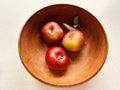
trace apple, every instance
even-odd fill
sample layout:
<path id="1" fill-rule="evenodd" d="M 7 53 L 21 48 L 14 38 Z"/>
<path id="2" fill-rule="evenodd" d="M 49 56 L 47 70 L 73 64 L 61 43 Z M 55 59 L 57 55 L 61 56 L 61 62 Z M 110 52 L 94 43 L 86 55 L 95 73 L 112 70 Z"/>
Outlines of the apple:
<path id="1" fill-rule="evenodd" d="M 65 23 L 63 24 L 67 29 L 71 30 L 67 32 L 63 38 L 62 43 L 62 44 L 65 48 L 66 49 L 69 51 L 76 52 L 74 51 L 78 51 L 83 47 L 84 43 L 85 40 L 84 35 L 81 31 L 76 29 Z"/>
<path id="2" fill-rule="evenodd" d="M 60 71 L 66 70 L 69 63 L 69 58 L 67 54 L 64 49 L 60 46 L 53 46 L 49 48 L 46 53 L 45 57 L 46 63 L 51 70 Z"/>
<path id="3" fill-rule="evenodd" d="M 41 29 L 42 35 L 46 43 L 51 44 L 58 44 L 62 39 L 64 35 L 64 31 L 63 30 L 58 23 L 57 23 L 53 21 L 49 22 L 43 26 L 42 31 Z"/>

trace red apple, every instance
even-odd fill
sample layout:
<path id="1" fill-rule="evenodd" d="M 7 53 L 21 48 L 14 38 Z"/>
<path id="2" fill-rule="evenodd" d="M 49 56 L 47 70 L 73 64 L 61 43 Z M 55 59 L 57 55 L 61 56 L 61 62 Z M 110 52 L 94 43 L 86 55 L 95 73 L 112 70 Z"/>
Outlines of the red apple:
<path id="1" fill-rule="evenodd" d="M 53 46 L 51 47 L 47 50 L 45 58 L 46 60 L 46 62 L 49 68 L 53 70 L 60 71 L 65 70 L 67 67 L 69 63 L 69 58 L 67 54 L 63 48 L 59 46 Z"/>
<path id="2" fill-rule="evenodd" d="M 41 31 L 44 39 L 46 43 L 51 44 L 58 44 L 60 42 L 64 35 L 64 33 L 62 29 L 59 24 L 53 21 L 52 21 L 50 22 L 49 22 L 43 26 L 42 30 Z"/>
<path id="3" fill-rule="evenodd" d="M 64 26 L 70 30 L 70 32 L 69 30 L 63 38 L 62 43 L 62 45 L 69 51 L 74 51 L 72 52 L 77 51 L 78 51 L 83 47 L 84 43 L 85 40 L 84 35 L 81 31 L 76 29 L 72 27 L 67 24 L 63 24 Z"/>

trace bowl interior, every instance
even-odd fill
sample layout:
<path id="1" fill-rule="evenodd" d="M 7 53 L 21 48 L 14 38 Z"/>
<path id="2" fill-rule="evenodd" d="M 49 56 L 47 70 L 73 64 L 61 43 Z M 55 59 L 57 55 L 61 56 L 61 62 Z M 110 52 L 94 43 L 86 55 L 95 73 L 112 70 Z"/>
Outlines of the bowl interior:
<path id="1" fill-rule="evenodd" d="M 88 80 L 94 76 L 100 70 L 104 63 L 107 55 L 108 47 L 107 39 L 104 30 L 101 25 L 95 17 L 87 11 L 79 7 L 73 6 L 74 5 L 57 4 L 59 5 L 54 5 L 46 7 L 40 10 L 30 17 L 29 19 L 24 26 L 21 32 L 19 40 L 19 52 L 21 60 L 25 67 L 33 76 L 42 81 L 53 85 L 64 86 L 74 85 L 80 83 L 82 83 Z M 79 17 L 81 29 L 85 36 L 85 44 L 81 51 L 75 53 L 71 53 L 69 52 L 68 54 L 71 60 L 70 64 L 68 67 L 68 68 L 63 75 L 57 75 L 51 72 L 47 66 L 45 62 L 45 55 L 46 51 L 49 47 L 45 43 L 42 37 L 41 33 L 41 29 L 43 26 L 45 24 L 50 21 L 55 21 L 61 25 L 61 27 L 63 27 L 62 24 L 64 22 L 70 24 L 72 24 L 72 21 L 73 19 L 77 14 Z"/>

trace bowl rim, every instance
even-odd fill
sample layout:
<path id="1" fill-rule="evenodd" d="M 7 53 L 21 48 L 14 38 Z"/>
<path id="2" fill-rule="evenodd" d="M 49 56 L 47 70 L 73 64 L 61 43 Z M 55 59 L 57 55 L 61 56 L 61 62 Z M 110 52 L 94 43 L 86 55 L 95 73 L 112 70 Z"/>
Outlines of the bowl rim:
<path id="1" fill-rule="evenodd" d="M 20 60 L 27 71 L 35 78 L 39 81 L 40 81 L 48 85 L 56 87 L 70 87 L 80 85 L 90 80 L 97 75 L 98 71 L 99 73 L 100 71 L 104 65 L 106 61 L 109 49 L 109 44 L 106 31 L 105 30 L 103 27 L 103 26 L 100 22 L 92 13 L 85 9 L 77 5 L 71 4 L 50 4 L 52 5 L 48 5 L 42 8 L 41 8 L 33 13 L 32 16 L 31 14 L 29 18 L 28 16 L 28 18 L 23 25 L 18 37 L 18 53 Z M 104 57 L 103 61 L 104 59 L 104 61 L 101 65 L 101 66 L 95 73 L 85 80 L 79 83 L 71 84 L 68 85 L 68 84 L 63 85 L 53 84 L 46 82 L 45 81 L 40 79 L 36 76 L 30 71 L 29 70 L 25 65 L 22 59 L 21 52 L 21 37 L 24 30 L 25 25 L 26 25 L 31 18 L 37 13 L 42 10 L 46 8 L 53 7 L 54 6 L 70 6 L 84 10 L 86 12 L 92 16 L 97 22 L 100 26 L 100 28 L 101 28 L 105 38 L 107 48 L 106 49 L 106 50 Z"/>

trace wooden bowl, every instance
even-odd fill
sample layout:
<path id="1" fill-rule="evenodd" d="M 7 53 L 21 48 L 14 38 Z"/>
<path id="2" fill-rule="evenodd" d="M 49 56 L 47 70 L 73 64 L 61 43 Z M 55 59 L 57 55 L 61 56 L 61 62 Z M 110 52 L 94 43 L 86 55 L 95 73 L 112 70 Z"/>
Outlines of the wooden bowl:
<path id="1" fill-rule="evenodd" d="M 76 6 L 65 4 L 58 4 L 56 5 L 52 5 L 44 8 L 38 11 L 30 17 L 28 21 L 27 21 L 22 29 L 20 36 L 18 45 L 19 53 L 21 60 L 26 69 L 28 70 L 30 74 L 39 80 L 51 85 L 62 86 L 69 86 L 73 85 L 80 84 L 90 79 L 96 75 L 99 72 L 103 65 L 106 59 L 108 51 L 108 44 L 106 35 L 104 30 L 102 26 L 98 20 L 91 14 L 87 11 L 82 8 Z M 74 53 L 68 53 L 71 60 L 71 61 L 66 71 L 61 75 L 56 74 L 52 72 L 51 71 L 48 67 L 45 62 L 45 55 L 46 51 L 49 47 L 45 43 L 42 37 L 41 33 L 41 29 L 43 26 L 45 24 L 50 21 L 55 21 L 61 25 L 61 27 L 63 27 L 62 24 L 64 22 L 70 24 L 72 24 L 73 16 L 74 18 L 77 14 L 79 17 L 81 29 L 85 36 L 85 44 L 81 51 Z"/>

